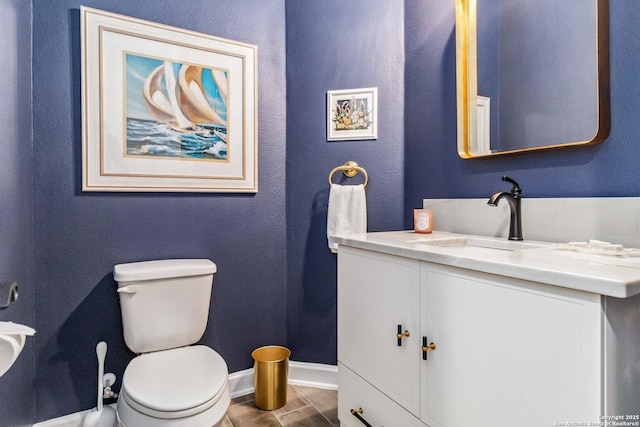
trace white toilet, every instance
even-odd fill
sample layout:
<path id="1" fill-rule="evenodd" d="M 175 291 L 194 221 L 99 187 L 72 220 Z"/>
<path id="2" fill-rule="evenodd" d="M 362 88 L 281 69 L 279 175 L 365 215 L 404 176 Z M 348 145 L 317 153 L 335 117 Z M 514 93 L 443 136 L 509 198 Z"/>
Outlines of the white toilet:
<path id="1" fill-rule="evenodd" d="M 216 265 L 207 259 L 172 259 L 121 264 L 114 266 L 114 278 L 118 283 L 125 342 L 132 351 L 138 354 L 128 365 L 124 374 L 116 409 L 120 425 L 127 427 L 204 427 L 217 426 L 222 423 L 230 403 L 230 393 L 227 365 L 221 356 L 210 348 L 202 345 L 192 345 L 201 339 L 207 325 L 213 276 L 216 271 Z"/>

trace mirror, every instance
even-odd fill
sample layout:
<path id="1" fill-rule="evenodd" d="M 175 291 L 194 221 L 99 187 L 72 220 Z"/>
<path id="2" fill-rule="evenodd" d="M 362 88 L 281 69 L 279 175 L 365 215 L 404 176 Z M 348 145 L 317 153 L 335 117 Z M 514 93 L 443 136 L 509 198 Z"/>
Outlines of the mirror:
<path id="1" fill-rule="evenodd" d="M 460 0 L 456 0 L 456 58 L 458 153 L 463 158 L 482 157 L 536 150 L 594 144 L 601 142 L 608 136 L 610 127 L 608 38 L 608 0 Z"/>

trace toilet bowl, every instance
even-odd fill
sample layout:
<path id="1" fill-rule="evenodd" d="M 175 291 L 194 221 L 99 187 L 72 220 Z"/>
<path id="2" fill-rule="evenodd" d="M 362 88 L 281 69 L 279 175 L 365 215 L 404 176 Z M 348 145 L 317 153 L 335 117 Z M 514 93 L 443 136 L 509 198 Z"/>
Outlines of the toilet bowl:
<path id="1" fill-rule="evenodd" d="M 161 260 L 116 265 L 114 269 L 114 277 L 118 283 L 125 339 L 128 347 L 139 355 L 130 362 L 125 371 L 116 407 L 119 425 L 126 427 L 206 427 L 220 425 L 224 419 L 231 400 L 227 365 L 223 358 L 211 348 L 203 345 L 194 345 L 203 335 L 207 323 L 212 279 L 217 267 L 210 260 Z"/>

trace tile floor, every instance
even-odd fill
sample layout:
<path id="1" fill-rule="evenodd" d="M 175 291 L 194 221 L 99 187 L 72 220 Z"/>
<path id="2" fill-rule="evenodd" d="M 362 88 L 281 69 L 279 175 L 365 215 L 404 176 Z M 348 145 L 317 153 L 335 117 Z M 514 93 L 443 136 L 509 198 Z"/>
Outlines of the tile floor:
<path id="1" fill-rule="evenodd" d="M 339 427 L 337 412 L 337 391 L 300 386 L 289 385 L 286 405 L 273 411 L 264 411 L 255 407 L 253 394 L 240 397 L 233 399 L 226 418 L 221 427 L 306 427 Z"/>

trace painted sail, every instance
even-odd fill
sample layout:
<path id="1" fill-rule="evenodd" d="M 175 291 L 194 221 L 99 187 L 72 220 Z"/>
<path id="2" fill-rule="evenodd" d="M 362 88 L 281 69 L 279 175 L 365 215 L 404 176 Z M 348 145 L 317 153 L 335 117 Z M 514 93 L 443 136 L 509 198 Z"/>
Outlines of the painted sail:
<path id="1" fill-rule="evenodd" d="M 183 65 L 180 70 L 178 80 L 181 111 L 194 123 L 207 123 L 226 126 L 226 122 L 210 105 L 205 97 L 202 85 L 202 76 L 203 68 L 198 66 L 188 65 Z"/>
<path id="2" fill-rule="evenodd" d="M 172 62 L 166 62 L 151 72 L 145 81 L 143 88 L 143 100 L 148 111 L 157 121 L 167 124 L 176 129 L 189 131 L 198 129 L 200 124 L 218 125 L 226 127 L 226 120 L 219 115 L 210 105 L 204 93 L 202 79 L 203 67 L 191 65 L 182 65 L 176 78 Z M 221 98 L 226 106 L 226 77 L 224 72 L 211 70 L 213 76 L 217 75 L 214 80 Z"/>
<path id="3" fill-rule="evenodd" d="M 177 86 L 176 79 L 173 68 L 173 64 L 171 62 L 165 61 L 164 66 L 164 72 L 165 82 L 169 99 L 171 103 L 175 118 L 176 118 L 179 128 L 184 129 L 193 127 L 194 122 L 190 121 L 182 112 L 181 107 L 181 98 L 179 103 L 178 97 L 181 95 Z"/>
<path id="4" fill-rule="evenodd" d="M 217 87 L 222 99 L 226 106 L 227 102 L 227 81 L 226 72 L 219 70 L 210 70 L 214 81 Z"/>
<path id="5" fill-rule="evenodd" d="M 165 123 L 172 123 L 177 124 L 173 113 L 171 104 L 162 91 L 162 80 L 164 76 L 164 66 L 160 66 L 150 73 L 143 86 L 143 101 L 148 111 L 157 121 Z"/>
<path id="6" fill-rule="evenodd" d="M 194 123 L 188 120 L 181 111 L 178 102 L 176 94 L 176 82 L 172 66 L 170 62 L 165 62 L 164 64 L 156 68 L 149 76 L 146 80 L 143 87 L 143 100 L 150 114 L 158 121 L 167 124 L 176 129 L 190 129 L 194 127 Z M 166 91 L 163 90 L 163 80 Z"/>

